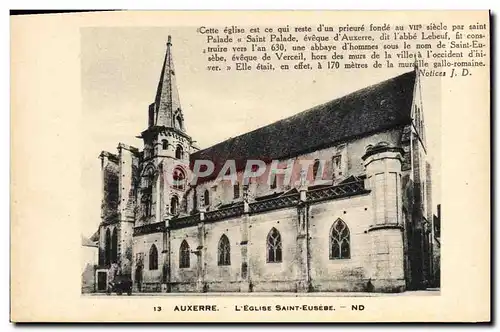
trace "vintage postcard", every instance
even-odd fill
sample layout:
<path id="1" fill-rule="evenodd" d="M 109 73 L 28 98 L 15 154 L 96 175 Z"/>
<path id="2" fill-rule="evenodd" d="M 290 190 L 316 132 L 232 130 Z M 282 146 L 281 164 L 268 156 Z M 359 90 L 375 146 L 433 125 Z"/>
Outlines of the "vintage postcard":
<path id="1" fill-rule="evenodd" d="M 160 11 L 41 15 L 12 18 L 12 212 L 11 319 L 16 322 L 39 321 L 58 322 L 489 322 L 490 316 L 489 122 L 490 118 L 490 20 L 488 11 L 341 12 L 337 11 L 277 12 L 164 12 Z"/>

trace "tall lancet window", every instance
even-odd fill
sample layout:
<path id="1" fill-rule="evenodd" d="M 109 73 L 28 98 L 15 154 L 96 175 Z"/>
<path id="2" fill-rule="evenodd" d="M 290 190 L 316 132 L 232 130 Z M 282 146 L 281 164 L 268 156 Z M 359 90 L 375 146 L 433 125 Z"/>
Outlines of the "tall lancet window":
<path id="1" fill-rule="evenodd" d="M 209 189 L 205 190 L 203 197 L 205 207 L 206 206 L 210 205 L 210 195 L 208 190 Z"/>
<path id="2" fill-rule="evenodd" d="M 268 232 L 267 241 L 267 262 L 270 263 L 278 263 L 282 262 L 282 243 L 281 236 L 278 230 L 277 229 L 273 227 L 269 233 Z"/>
<path id="3" fill-rule="evenodd" d="M 118 237 L 116 228 L 114 228 L 112 233 L 111 240 L 111 263 L 116 263 L 118 259 Z"/>
<path id="4" fill-rule="evenodd" d="M 227 266 L 231 264 L 230 257 L 230 243 L 228 238 L 224 233 L 219 240 L 218 249 L 218 265 L 221 266 Z"/>
<path id="5" fill-rule="evenodd" d="M 334 223 L 331 228 L 330 235 L 330 260 L 341 259 L 350 259 L 350 232 L 348 227 L 342 219 L 337 219 Z"/>
<path id="6" fill-rule="evenodd" d="M 186 240 L 183 240 L 180 247 L 179 258 L 179 267 L 182 268 L 189 268 L 190 266 L 190 249 L 189 245 Z"/>
<path id="7" fill-rule="evenodd" d="M 105 236 L 105 242 L 104 253 L 105 255 L 104 259 L 104 263 L 105 265 L 109 265 L 111 262 L 111 245 L 112 247 L 111 233 L 109 227 L 106 231 Z"/>
<path id="8" fill-rule="evenodd" d="M 158 252 L 157 247 L 153 244 L 150 249 L 149 254 L 149 270 L 158 270 Z"/>

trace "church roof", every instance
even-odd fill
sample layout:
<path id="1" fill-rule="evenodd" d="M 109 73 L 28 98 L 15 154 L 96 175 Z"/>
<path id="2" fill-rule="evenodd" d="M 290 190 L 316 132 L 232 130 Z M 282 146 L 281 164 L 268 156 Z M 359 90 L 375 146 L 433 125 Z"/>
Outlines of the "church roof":
<path id="1" fill-rule="evenodd" d="M 284 159 L 331 146 L 338 143 L 384 130 L 410 123 L 411 119 L 411 109 L 416 72 L 412 71 L 387 80 L 302 112 L 290 117 L 222 142 L 200 151 L 191 154 L 191 164 L 196 160 L 212 160 L 216 166 L 216 172 L 229 159 L 235 159 L 238 169 L 249 159 L 257 159 L 266 161 L 276 159 Z"/>

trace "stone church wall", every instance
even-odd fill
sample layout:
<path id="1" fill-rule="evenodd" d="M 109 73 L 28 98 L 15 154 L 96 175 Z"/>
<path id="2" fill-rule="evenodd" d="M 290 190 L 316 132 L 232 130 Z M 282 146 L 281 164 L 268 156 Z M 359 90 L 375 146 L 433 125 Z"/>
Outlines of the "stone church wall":
<path id="1" fill-rule="evenodd" d="M 197 290 L 196 286 L 198 279 L 198 256 L 194 253 L 190 253 L 190 264 L 189 268 L 179 268 L 180 254 L 180 246 L 183 240 L 187 240 L 191 251 L 196 250 L 199 245 L 198 234 L 198 226 L 194 226 L 175 230 L 171 230 L 170 241 L 170 263 L 170 274 L 171 290 L 174 292 L 196 292 Z"/>
<path id="2" fill-rule="evenodd" d="M 240 290 L 242 257 L 241 252 L 241 218 L 234 218 L 207 224 L 205 226 L 205 246 L 204 250 L 205 258 L 205 274 L 204 281 L 207 285 L 209 291 L 220 292 L 236 292 Z M 220 239 L 224 233 L 229 240 L 230 246 L 230 265 L 226 266 L 218 266 L 218 247 Z"/>
<path id="3" fill-rule="evenodd" d="M 297 244 L 296 246 L 298 214 L 296 208 L 287 208 L 250 216 L 249 231 L 249 273 L 254 292 L 277 291 L 295 291 L 299 274 L 297 270 Z M 282 263 L 267 263 L 267 237 L 270 231 L 274 227 L 281 233 L 282 247 Z"/>
<path id="4" fill-rule="evenodd" d="M 311 250 L 310 269 L 311 284 L 314 291 L 363 291 L 370 276 L 371 239 L 366 231 L 372 223 L 371 195 L 363 195 L 346 199 L 342 199 L 311 205 L 310 210 L 310 246 Z M 350 258 L 330 260 L 330 234 L 333 223 L 339 218 L 345 222 L 349 228 L 350 234 Z"/>
<path id="5" fill-rule="evenodd" d="M 161 252 L 164 250 L 163 245 L 163 233 L 154 233 L 145 235 L 137 236 L 133 237 L 134 268 L 137 267 L 137 260 L 139 256 L 143 256 L 142 283 L 142 291 L 147 292 L 158 292 L 160 291 L 162 276 L 162 265 Z M 149 253 L 153 243 L 156 247 L 158 252 L 158 269 L 154 270 L 149 270 Z M 132 276 L 135 288 L 137 285 L 137 279 L 136 270 L 132 270 Z"/>

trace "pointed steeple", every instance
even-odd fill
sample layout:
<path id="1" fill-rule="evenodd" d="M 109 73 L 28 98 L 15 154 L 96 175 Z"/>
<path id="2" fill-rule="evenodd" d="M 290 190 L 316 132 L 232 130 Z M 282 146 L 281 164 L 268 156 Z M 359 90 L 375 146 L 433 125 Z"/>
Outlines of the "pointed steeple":
<path id="1" fill-rule="evenodd" d="M 177 88 L 172 52 L 171 36 L 168 36 L 166 52 L 164 61 L 157 89 L 155 101 L 151 106 L 149 126 L 159 126 L 172 127 L 184 131 L 183 118 L 179 96 Z"/>

